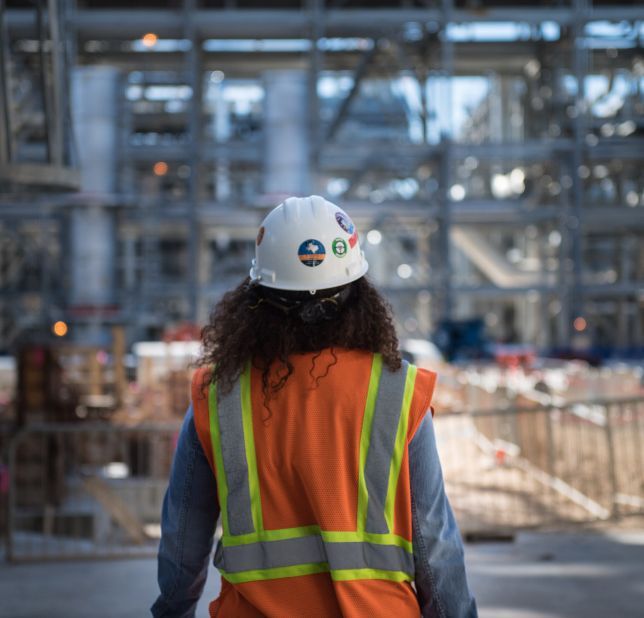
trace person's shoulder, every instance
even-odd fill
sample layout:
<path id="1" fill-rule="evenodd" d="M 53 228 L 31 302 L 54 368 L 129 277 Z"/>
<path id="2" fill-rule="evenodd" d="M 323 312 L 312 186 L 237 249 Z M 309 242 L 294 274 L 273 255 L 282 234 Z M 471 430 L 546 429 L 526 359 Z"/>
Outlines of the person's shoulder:
<path id="1" fill-rule="evenodd" d="M 431 370 L 410 365 L 416 367 L 416 386 L 429 391 L 433 391 L 436 383 L 437 377 L 437 373 Z"/>
<path id="2" fill-rule="evenodd" d="M 212 369 L 207 366 L 202 366 L 197 368 L 192 378 L 191 385 L 191 392 L 193 404 L 202 399 L 207 399 L 208 395 L 208 390 L 211 380 Z"/>
<path id="3" fill-rule="evenodd" d="M 415 368 L 416 372 L 414 383 L 414 392 L 411 405 L 410 414 L 410 440 L 415 432 L 428 411 L 433 415 L 433 410 L 431 406 L 437 379 L 437 373 L 431 370 L 410 365 Z"/>

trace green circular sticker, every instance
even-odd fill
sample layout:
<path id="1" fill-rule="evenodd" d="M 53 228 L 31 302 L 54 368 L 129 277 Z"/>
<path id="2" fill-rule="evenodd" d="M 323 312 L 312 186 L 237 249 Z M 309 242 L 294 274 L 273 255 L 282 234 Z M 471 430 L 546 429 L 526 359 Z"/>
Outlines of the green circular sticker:
<path id="1" fill-rule="evenodd" d="M 332 243 L 332 250 L 335 256 L 341 258 L 347 255 L 347 245 L 346 241 L 341 238 L 335 238 Z"/>

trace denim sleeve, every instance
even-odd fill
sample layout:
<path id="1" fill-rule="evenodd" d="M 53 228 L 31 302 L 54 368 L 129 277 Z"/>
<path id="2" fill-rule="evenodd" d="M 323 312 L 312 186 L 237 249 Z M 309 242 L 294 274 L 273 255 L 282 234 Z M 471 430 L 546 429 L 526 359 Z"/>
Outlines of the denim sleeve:
<path id="1" fill-rule="evenodd" d="M 427 414 L 409 445 L 409 454 L 414 555 L 416 575 L 415 584 L 423 618 L 476 618 L 477 610 L 475 601 L 468 587 L 465 570 L 463 543 L 445 492 L 441 467 L 437 450 L 431 414 Z"/>
<path id="2" fill-rule="evenodd" d="M 206 581 L 216 522 L 219 515 L 219 508 L 216 490 L 216 482 L 197 435 L 194 423 L 192 406 L 190 406 L 181 427 L 167 491 L 163 503 L 161 529 L 162 534 L 158 554 L 158 582 L 161 593 L 151 608 L 152 615 L 156 618 L 192 618 Z"/>

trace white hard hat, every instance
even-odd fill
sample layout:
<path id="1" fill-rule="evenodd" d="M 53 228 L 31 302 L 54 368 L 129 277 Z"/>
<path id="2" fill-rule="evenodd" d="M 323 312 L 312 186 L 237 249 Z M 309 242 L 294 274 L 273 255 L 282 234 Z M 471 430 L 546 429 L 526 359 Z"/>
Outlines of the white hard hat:
<path id="1" fill-rule="evenodd" d="M 256 243 L 256 256 L 252 263 L 250 274 L 251 279 L 266 287 L 286 290 L 309 291 L 326 289 L 344 285 L 362 277 L 368 271 L 368 264 L 360 247 L 357 231 L 349 216 L 336 205 L 319 196 L 301 198 L 293 197 L 287 199 L 268 214 L 259 228 Z"/>

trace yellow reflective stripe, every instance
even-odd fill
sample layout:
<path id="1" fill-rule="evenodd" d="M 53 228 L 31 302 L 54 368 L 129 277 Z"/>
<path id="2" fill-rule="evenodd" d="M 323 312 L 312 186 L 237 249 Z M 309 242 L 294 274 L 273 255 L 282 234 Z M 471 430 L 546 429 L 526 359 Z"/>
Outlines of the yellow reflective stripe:
<path id="1" fill-rule="evenodd" d="M 377 569 L 353 569 L 349 570 L 336 570 L 330 571 L 331 577 L 334 581 L 345 581 L 367 579 L 380 579 L 398 582 L 409 581 L 414 581 L 413 577 L 406 573 L 398 571 L 389 571 Z"/>
<path id="2" fill-rule="evenodd" d="M 223 535 L 222 540 L 223 547 L 230 547 L 260 542 L 284 540 L 294 538 L 299 538 L 312 535 L 320 535 L 325 542 L 366 542 L 384 545 L 393 545 L 405 549 L 409 554 L 413 553 L 413 546 L 411 542 L 400 536 L 392 534 L 381 534 L 364 532 L 323 531 L 316 524 L 311 526 L 274 530 L 264 530 L 260 532 L 241 535 Z"/>
<path id="3" fill-rule="evenodd" d="M 405 550 L 409 553 L 413 553 L 413 543 L 400 536 L 392 534 L 381 534 L 364 532 L 337 532 L 321 531 L 320 534 L 326 542 L 365 542 L 383 545 L 393 545 L 401 548 Z"/>
<path id="4" fill-rule="evenodd" d="M 244 439 L 248 473 L 248 479 L 252 516 L 255 529 L 258 532 L 263 530 L 263 519 L 260 495 L 253 427 L 252 415 L 251 392 L 251 367 L 250 362 L 248 362 L 240 378 L 242 416 L 244 433 Z"/>
<path id="5" fill-rule="evenodd" d="M 378 393 L 378 387 L 382 370 L 382 356 L 374 353 L 371 371 L 360 439 L 359 454 L 358 501 L 357 508 L 357 529 L 359 532 L 365 529 L 367 515 L 368 493 L 365 475 L 365 468 L 367 456 L 369 449 L 376 400 Z"/>
<path id="6" fill-rule="evenodd" d="M 282 540 L 293 538 L 298 538 L 320 533 L 320 528 L 316 524 L 311 526 L 288 528 L 276 530 L 262 530 L 257 533 L 252 533 L 240 535 L 224 535 L 222 538 L 223 545 L 227 547 L 229 546 L 244 545 L 256 542 Z"/>
<path id="7" fill-rule="evenodd" d="M 220 571 L 223 577 L 231 583 L 243 583 L 252 581 L 267 580 L 308 575 L 330 571 L 327 563 L 314 563 L 308 564 L 285 567 L 279 567 L 268 569 L 254 570 L 235 573 L 227 573 L 224 571 Z"/>
<path id="8" fill-rule="evenodd" d="M 315 563 L 310 564 L 246 571 L 232 574 L 220 571 L 223 577 L 231 583 L 236 584 L 254 581 L 262 581 L 282 578 L 295 577 L 321 573 L 330 573 L 331 578 L 335 581 L 346 581 L 368 579 L 378 579 L 398 582 L 413 581 L 413 577 L 406 573 L 398 571 L 389 571 L 373 569 L 330 570 L 328 563 Z"/>
<path id="9" fill-rule="evenodd" d="M 212 451 L 216 469 L 217 489 L 222 520 L 223 535 L 227 535 L 229 531 L 228 524 L 228 517 L 227 502 L 228 490 L 222 454 L 217 402 L 216 383 L 212 382 L 209 387 L 209 421 Z"/>
<path id="10" fill-rule="evenodd" d="M 385 517 L 389 530 L 393 530 L 394 522 L 394 507 L 396 495 L 396 491 L 405 448 L 406 446 L 409 416 L 417 372 L 417 368 L 413 365 L 409 365 L 406 378 L 402 406 L 394 446 L 394 450 L 389 474 L 387 494 L 385 505 Z"/>

